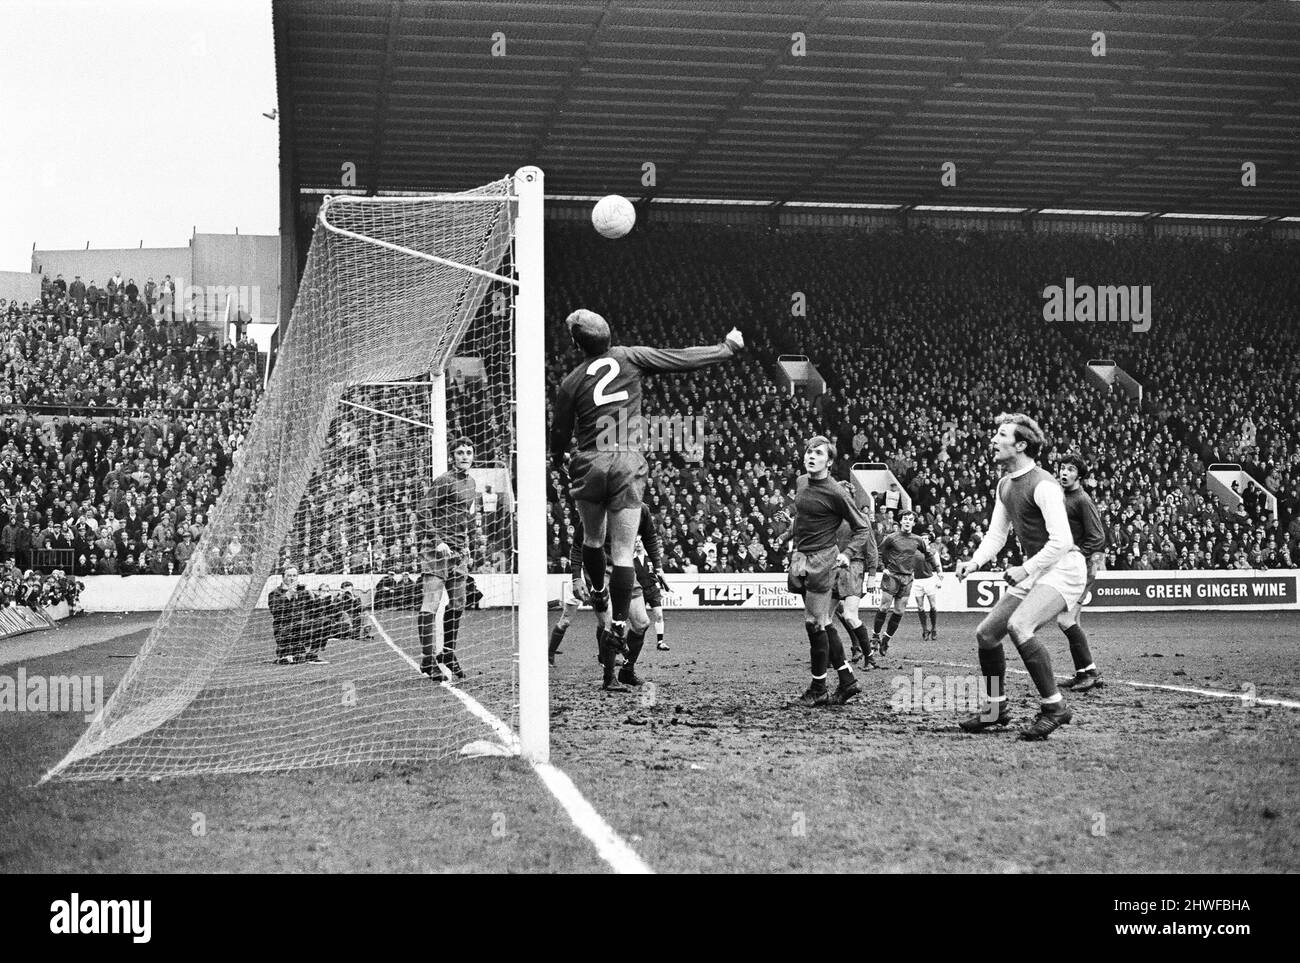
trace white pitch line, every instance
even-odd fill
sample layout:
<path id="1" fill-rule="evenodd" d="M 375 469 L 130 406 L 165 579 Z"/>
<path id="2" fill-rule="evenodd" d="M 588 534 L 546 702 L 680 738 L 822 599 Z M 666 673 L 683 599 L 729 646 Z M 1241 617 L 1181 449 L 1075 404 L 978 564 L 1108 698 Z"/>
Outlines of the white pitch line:
<path id="1" fill-rule="evenodd" d="M 574 825 L 595 848 L 599 856 L 618 874 L 653 874 L 652 870 L 600 815 L 585 798 L 566 774 L 553 764 L 529 761 L 534 772 L 562 806 Z M 466 692 L 444 680 L 442 687 L 455 695 L 474 716 L 491 728 L 514 755 L 519 753 L 519 739 L 512 729 Z M 419 667 L 412 657 L 396 644 L 370 611 L 368 617 L 386 643 L 418 673 Z"/>
<path id="2" fill-rule="evenodd" d="M 1121 684 L 1139 688 L 1146 688 L 1246 701 L 1251 705 L 1268 705 L 1296 709 L 1300 709 L 1300 701 L 1277 698 L 1253 697 L 1244 692 L 1234 692 L 1127 680 L 1106 676 L 1103 681 L 1108 684 Z M 968 669 L 979 668 L 975 665 L 933 660 L 904 658 L 905 661 L 917 664 L 926 664 Z M 1025 670 L 1010 669 L 1006 670 L 1016 674 L 1029 675 Z"/>
<path id="3" fill-rule="evenodd" d="M 595 847 L 599 855 L 619 874 L 652 874 L 653 871 L 595 810 L 563 771 L 549 763 L 533 763 L 533 770 L 565 809 L 576 827 Z"/>

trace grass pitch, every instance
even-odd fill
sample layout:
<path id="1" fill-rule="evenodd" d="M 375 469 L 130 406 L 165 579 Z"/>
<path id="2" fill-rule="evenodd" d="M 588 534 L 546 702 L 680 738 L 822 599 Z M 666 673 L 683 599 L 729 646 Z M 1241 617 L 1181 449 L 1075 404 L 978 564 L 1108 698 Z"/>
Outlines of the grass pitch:
<path id="1" fill-rule="evenodd" d="M 898 695 L 916 679 L 977 674 L 973 631 L 979 615 L 940 615 L 940 640 L 923 643 L 910 611 L 881 669 L 864 674 L 864 695 L 848 706 L 807 711 L 783 708 L 806 684 L 807 644 L 798 612 L 668 612 L 671 653 L 647 645 L 642 674 L 654 686 L 634 695 L 601 693 L 589 614 L 575 620 L 552 678 L 552 759 L 650 866 L 661 872 L 842 871 L 1252 872 L 1300 870 L 1300 709 L 1124 684 L 1123 680 L 1300 701 L 1298 613 L 1161 613 L 1088 615 L 1085 623 L 1108 685 L 1072 700 L 1076 719 L 1044 744 L 1018 743 L 1012 730 L 972 737 L 956 730 L 951 706 L 898 712 Z M 108 783 L 34 784 L 74 743 L 86 725 L 80 714 L 0 712 L 0 872 L 482 871 L 602 871 L 607 869 L 526 764 L 508 759 Z M 87 616 L 57 630 L 104 641 L 0 666 L 0 673 L 104 674 L 111 692 L 146 632 L 108 616 Z M 1035 706 L 1027 676 L 1012 674 L 1008 679 L 1018 723 L 1028 723 Z M 1043 631 L 1060 677 L 1070 670 L 1065 640 L 1055 629 Z M 1008 668 L 1020 665 L 1008 643 Z"/>

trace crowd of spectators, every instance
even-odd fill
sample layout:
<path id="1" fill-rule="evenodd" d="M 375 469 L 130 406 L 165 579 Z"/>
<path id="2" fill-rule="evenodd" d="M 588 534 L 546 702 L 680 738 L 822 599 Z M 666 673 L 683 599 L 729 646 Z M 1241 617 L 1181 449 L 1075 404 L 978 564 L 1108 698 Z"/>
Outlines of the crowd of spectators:
<path id="1" fill-rule="evenodd" d="M 1277 241 L 1262 265 L 1257 249 L 1206 241 L 985 234 L 786 232 L 692 226 L 650 228 L 612 246 L 562 227 L 548 243 L 548 316 L 561 317 L 579 304 L 606 315 L 619 342 L 669 346 L 716 342 L 733 324 L 744 330 L 750 350 L 736 362 L 683 375 L 646 379 L 646 414 L 704 416 L 705 451 L 652 454 L 647 499 L 660 516 L 668 570 L 710 572 L 779 570 L 786 562 L 781 511 L 792 497 L 804 439 L 818 432 L 837 440 L 836 477 L 846 478 L 852 462 L 880 462 L 892 469 L 949 563 L 972 552 L 987 527 L 995 471 L 986 449 L 994 417 L 1001 411 L 1027 411 L 1039 419 L 1053 440 L 1044 462 L 1069 449 L 1081 452 L 1094 470 L 1085 485 L 1097 502 L 1110 534 L 1108 560 L 1112 568 L 1269 568 L 1300 563 L 1299 491 L 1294 490 L 1297 444 L 1295 335 L 1282 333 L 1300 296 L 1294 271 L 1296 245 Z M 1043 321 L 1044 289 L 1069 277 L 1093 283 L 1154 284 L 1157 309 L 1150 348 L 1117 323 L 1081 331 Z M 1163 371 L 1143 404 L 1087 374 L 1088 359 L 1115 354 L 1099 345 L 1122 335 L 1144 347 L 1167 365 L 1128 361 L 1140 381 L 1147 369 Z M 1241 505 L 1229 505 L 1206 486 L 1208 461 L 1241 461 L 1280 498 L 1276 518 L 1251 484 Z M 552 571 L 566 569 L 575 513 L 554 474 L 549 491 Z M 780 387 L 774 377 L 779 353 L 807 354 L 827 382 L 826 392 L 812 397 Z M 550 343 L 550 388 L 580 360 L 561 332 Z M 1182 368 L 1180 317 L 1206 318 L 1194 339 L 1204 360 Z M 877 533 L 889 530 L 895 493 L 878 492 Z M 1209 279 L 1241 273 L 1231 284 L 1197 285 L 1204 264 Z M 1249 446 L 1237 425 L 1259 418 Z M 1001 563 L 1019 559 L 1014 538 Z M 1228 298 L 1235 310 L 1215 314 Z"/>
<path id="2" fill-rule="evenodd" d="M 0 565 L 0 608 L 23 606 L 34 609 L 66 603 L 71 610 L 75 609 L 84 585 L 77 579 L 58 569 L 44 575 L 31 569 L 21 571 L 10 558 Z"/>
<path id="3" fill-rule="evenodd" d="M 126 283 L 81 286 L 78 278 L 65 289 L 56 278 L 37 304 L 0 303 L 0 355 L 5 361 L 0 387 L 0 559 L 26 569 L 63 568 L 75 574 L 177 574 L 192 554 L 251 418 L 260 392 L 260 362 L 252 341 L 217 346 L 215 339 L 198 335 L 193 322 L 168 311 L 170 295 L 155 285 L 152 304 Z"/>
<path id="4" fill-rule="evenodd" d="M 837 478 L 855 462 L 885 463 L 902 489 L 875 493 L 878 535 L 890 529 L 901 501 L 909 500 L 949 563 L 972 552 L 987 527 L 995 471 L 985 449 L 993 418 L 1000 411 L 1027 411 L 1041 420 L 1053 443 L 1044 460 L 1077 449 L 1094 469 L 1086 483 L 1108 527 L 1111 568 L 1267 568 L 1300 565 L 1300 427 L 1294 388 L 1300 381 L 1300 343 L 1290 320 L 1300 294 L 1294 242 L 995 233 L 861 232 L 651 225 L 612 245 L 582 226 L 554 225 L 548 238 L 547 315 L 555 319 L 582 305 L 606 315 L 619 342 L 669 346 L 716 342 L 733 324 L 745 332 L 749 350 L 729 365 L 646 381 L 645 413 L 700 418 L 705 434 L 682 450 L 652 454 L 647 499 L 660 517 L 668 571 L 778 571 L 786 564 L 785 518 L 806 437 L 823 432 L 837 441 Z M 137 282 L 119 272 L 105 283 L 46 279 L 37 303 L 0 305 L 0 559 L 21 571 L 62 567 L 75 574 L 179 573 L 191 558 L 259 400 L 262 362 L 250 340 L 220 346 L 177 309 L 173 280 Z M 417 569 L 416 514 L 427 472 L 428 430 L 352 412 L 331 434 L 280 561 L 322 573 L 409 572 Z M 486 366 L 448 384 L 449 432 L 472 437 L 483 461 L 509 463 L 511 411 L 500 384 L 510 357 L 494 348 L 510 319 L 484 312 L 467 349 Z M 1044 289 L 1069 277 L 1086 284 L 1151 284 L 1154 307 L 1151 330 L 1137 334 L 1121 322 L 1080 326 L 1043 321 Z M 548 490 L 551 569 L 566 569 L 576 516 L 554 474 Z M 509 539 L 490 520 L 486 491 L 472 543 L 476 571 L 509 570 Z M 791 390 L 774 377 L 782 353 L 807 354 L 827 383 L 823 394 Z M 1145 387 L 1141 401 L 1109 388 L 1087 373 L 1086 361 L 1113 357 Z M 1238 462 L 1254 480 L 1225 500 L 1205 484 L 1210 462 Z M 579 360 L 559 325 L 550 325 L 548 349 L 550 388 Z M 426 395 L 408 388 L 373 405 L 421 421 Z M 1002 564 L 1018 560 L 1013 540 Z"/>

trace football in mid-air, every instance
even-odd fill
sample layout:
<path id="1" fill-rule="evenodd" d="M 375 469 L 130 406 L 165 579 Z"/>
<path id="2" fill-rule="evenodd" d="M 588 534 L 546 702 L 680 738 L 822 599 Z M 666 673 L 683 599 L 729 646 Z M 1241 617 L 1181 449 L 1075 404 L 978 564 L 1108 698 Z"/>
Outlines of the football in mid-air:
<path id="1" fill-rule="evenodd" d="M 612 239 L 620 238 L 629 233 L 635 224 L 636 216 L 635 208 L 628 199 L 620 195 L 607 195 L 599 200 L 593 208 L 591 216 L 594 228 L 603 236 Z"/>

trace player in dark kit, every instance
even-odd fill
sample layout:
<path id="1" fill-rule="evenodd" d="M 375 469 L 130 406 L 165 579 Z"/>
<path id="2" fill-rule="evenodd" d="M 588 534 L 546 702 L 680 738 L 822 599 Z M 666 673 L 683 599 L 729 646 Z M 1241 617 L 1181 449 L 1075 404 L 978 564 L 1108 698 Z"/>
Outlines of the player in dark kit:
<path id="1" fill-rule="evenodd" d="M 620 654 L 627 655 L 627 620 L 636 582 L 632 559 L 641 512 L 642 494 L 649 467 L 642 452 L 645 430 L 641 412 L 643 374 L 688 371 L 731 359 L 744 345 L 742 334 L 734 328 L 719 345 L 666 350 L 646 347 L 611 347 L 610 327 L 600 315 L 580 308 L 565 319 L 574 343 L 585 353 L 585 360 L 562 380 L 556 396 L 550 442 L 552 459 L 561 463 L 574 435 L 577 449 L 569 464 L 570 489 L 583 524 L 582 566 L 591 585 L 591 605 L 598 611 L 613 607 L 609 643 Z M 608 537 L 612 568 L 607 584 L 605 546 Z"/>
<path id="2" fill-rule="evenodd" d="M 914 571 L 913 594 L 919 620 L 922 625 L 922 641 L 937 640 L 937 593 L 943 579 L 942 564 L 938 548 L 934 543 L 930 543 L 927 551 L 920 552 L 917 556 Z"/>
<path id="3" fill-rule="evenodd" d="M 1091 587 L 1104 554 L 1106 543 L 1105 528 L 1096 505 L 1080 483 L 1089 475 L 1087 466 L 1080 454 L 1071 452 L 1062 457 L 1058 464 L 1057 472 L 1064 493 L 1067 515 L 1075 544 L 1086 558 L 1086 578 L 1085 595 Z M 1079 693 L 1102 686 L 1101 678 L 1093 659 L 1087 638 L 1079 622 L 1083 600 L 1082 596 L 1075 604 L 1057 617 L 1057 624 L 1067 637 L 1075 670 L 1075 678 L 1059 686 Z"/>
<path id="4" fill-rule="evenodd" d="M 831 703 L 844 704 L 861 692 L 831 618 L 833 588 L 838 569 L 849 568 L 852 557 L 863 557 L 873 536 L 865 516 L 828 472 L 835 457 L 835 445 L 825 436 L 815 436 L 806 444 L 804 462 L 809 482 L 796 493 L 791 531 L 792 547 L 788 576 L 788 590 L 804 597 L 805 628 L 810 644 L 811 684 L 791 705 L 809 707 Z M 848 522 L 851 533 L 844 552 L 838 549 L 837 534 L 842 522 Z M 840 681 L 833 695 L 827 689 L 827 673 L 830 666 L 835 667 Z"/>
<path id="5" fill-rule="evenodd" d="M 881 600 L 873 624 L 872 647 L 883 655 L 888 653 L 890 641 L 896 632 L 902 617 L 910 594 L 918 557 L 930 553 L 930 547 L 926 538 L 913 532 L 916 516 L 910 509 L 899 515 L 899 529 L 885 537 L 879 548 L 879 564 L 885 570 L 880 580 Z"/>
<path id="6" fill-rule="evenodd" d="M 1041 708 L 1033 723 L 1019 734 L 1023 740 L 1042 740 L 1073 717 L 1058 689 L 1047 648 L 1034 637 L 1037 628 L 1073 606 L 1082 596 L 1086 582 L 1086 563 L 1073 542 L 1060 483 L 1034 462 L 1044 443 L 1044 434 L 1034 419 L 1024 414 L 1002 414 L 991 442 L 992 458 L 1004 473 L 996 488 L 995 503 L 989 530 L 970 560 L 958 562 L 954 570 L 959 580 L 996 558 L 1014 529 L 1026 559 L 1003 574 L 1009 588 L 977 628 L 978 655 L 986 690 L 986 709 L 958 723 L 965 732 L 981 732 L 1011 722 L 1005 691 L 1006 666 L 1002 640 L 1009 633 L 1041 697 Z"/>
<path id="7" fill-rule="evenodd" d="M 662 543 L 648 505 L 641 503 L 637 536 L 646 551 L 647 560 L 636 564 L 638 578 L 633 589 L 633 598 L 629 606 L 629 623 L 626 654 L 618 652 L 607 640 L 609 612 L 597 612 L 598 659 L 604 670 L 602 688 L 608 691 L 627 692 L 629 686 L 638 686 L 643 683 L 634 670 L 650 624 L 647 609 L 658 594 L 647 593 L 646 586 L 648 581 L 657 592 L 659 587 L 652 577 L 662 565 Z M 580 591 L 577 586 L 583 578 L 582 565 L 584 557 L 580 519 L 574 533 L 570 560 L 575 590 L 584 601 L 590 602 L 591 594 L 585 585 Z M 563 632 L 557 630 L 552 633 L 550 651 L 554 654 L 563 638 Z M 608 559 L 607 546 L 604 550 Z"/>
<path id="8" fill-rule="evenodd" d="M 853 533 L 849 522 L 842 522 L 837 533 L 837 548 L 849 557 L 849 565 L 837 570 L 833 593 L 836 602 L 836 612 L 851 639 L 850 661 L 856 662 L 861 658 L 864 669 L 874 668 L 875 664 L 866 628 L 858 615 L 867 570 L 874 571 L 878 564 L 878 554 L 874 534 L 869 528 L 867 541 L 861 553 L 852 551 Z M 841 486 L 849 500 L 855 499 L 852 483 L 845 481 Z M 807 475 L 799 477 L 800 488 L 807 482 Z"/>
<path id="9" fill-rule="evenodd" d="M 422 652 L 421 672 L 435 681 L 443 681 L 448 672 L 458 680 L 465 677 L 456 655 L 459 628 L 466 601 L 466 588 L 476 486 L 468 472 L 473 463 L 474 449 L 471 440 L 462 438 L 452 444 L 453 467 L 433 481 L 419 516 L 421 542 L 422 604 L 416 621 Z M 443 651 L 435 656 L 434 619 L 445 592 L 447 599 L 443 620 Z"/>

